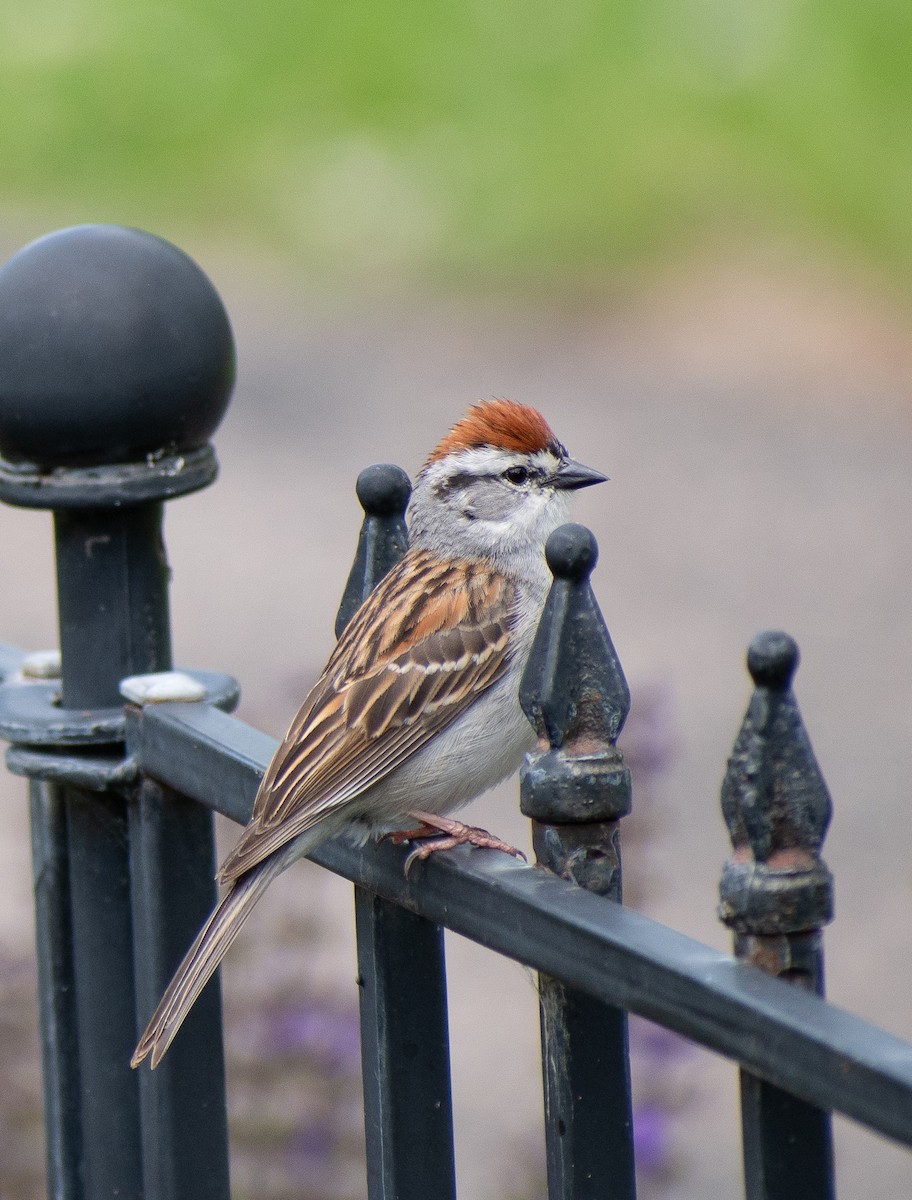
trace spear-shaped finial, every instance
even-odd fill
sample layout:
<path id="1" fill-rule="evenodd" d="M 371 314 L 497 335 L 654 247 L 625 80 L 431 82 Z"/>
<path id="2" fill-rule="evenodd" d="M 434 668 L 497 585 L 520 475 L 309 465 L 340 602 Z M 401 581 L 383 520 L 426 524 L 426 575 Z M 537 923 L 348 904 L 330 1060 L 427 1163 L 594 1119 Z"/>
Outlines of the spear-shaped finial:
<path id="1" fill-rule="evenodd" d="M 830 798 L 810 744 L 790 685 L 800 656 L 795 641 L 783 632 L 759 633 L 748 650 L 748 667 L 756 685 L 722 785 L 722 806 L 734 851 L 724 868 L 720 888 L 719 916 L 733 931 L 736 958 L 821 995 L 825 989 L 822 926 L 832 918 L 832 878 L 819 853 L 830 817 Z M 742 1068 L 740 1074 L 745 1173 L 749 1195 L 786 1194 L 831 1198 L 833 1174 L 831 1116 Z"/>
<path id="2" fill-rule="evenodd" d="M 357 478 L 356 493 L 365 513 L 354 561 L 335 622 L 335 635 L 339 637 L 356 611 L 376 586 L 407 550 L 407 531 L 404 514 L 411 494 L 411 482 L 403 468 L 390 464 L 377 464 L 364 469 Z"/>
<path id="3" fill-rule="evenodd" d="M 539 735 L 538 747 L 528 756 L 521 774 L 521 808 L 533 821 L 533 844 L 538 864 L 588 890 L 614 901 L 621 902 L 620 818 L 630 811 L 632 781 L 616 742 L 629 710 L 631 695 L 589 581 L 598 556 L 595 537 L 582 526 L 573 524 L 556 529 L 546 545 L 546 559 L 554 577 L 520 687 L 520 703 Z M 538 982 L 541 1010 L 549 1195 L 635 1195 L 631 1102 L 626 1014 L 543 974 Z"/>
<path id="4" fill-rule="evenodd" d="M 593 533 L 579 524 L 566 524 L 554 532 L 548 540 L 545 557 L 555 579 L 546 602 L 520 688 L 520 703 L 541 738 L 557 750 L 567 743 L 591 742 L 601 748 L 606 743 L 614 744 L 630 709 L 630 693 L 607 629 L 588 581 L 597 561 L 598 549 Z"/>
<path id="5" fill-rule="evenodd" d="M 534 819 L 533 834 L 539 862 L 593 890 L 619 897 L 620 885 L 616 821 L 630 811 L 630 774 L 615 743 L 629 711 L 630 695 L 624 675 L 589 582 L 598 554 L 595 538 L 585 527 L 570 523 L 556 530 L 547 541 L 546 558 L 554 577 L 520 687 L 520 703 L 539 736 L 539 748 L 528 757 L 521 776 L 521 806 L 524 814 Z"/>
<path id="6" fill-rule="evenodd" d="M 733 855 L 724 868 L 720 889 L 720 918 L 738 933 L 760 935 L 788 934 L 818 929 L 832 918 L 832 876 L 819 854 L 831 815 L 831 801 L 790 686 L 800 656 L 794 639 L 781 632 L 764 632 L 756 636 L 748 650 L 748 667 L 756 686 L 732 753 L 722 787 L 722 808 L 733 846 Z"/>

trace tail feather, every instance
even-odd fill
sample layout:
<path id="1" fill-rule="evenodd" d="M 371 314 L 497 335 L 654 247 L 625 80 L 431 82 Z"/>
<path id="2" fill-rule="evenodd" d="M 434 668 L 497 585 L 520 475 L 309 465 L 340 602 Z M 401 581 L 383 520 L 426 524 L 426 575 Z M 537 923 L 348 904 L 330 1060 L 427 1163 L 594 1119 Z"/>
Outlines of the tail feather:
<path id="1" fill-rule="evenodd" d="M 131 1064 L 134 1068 L 151 1055 L 150 1065 L 153 1070 L 162 1059 L 190 1009 L 213 974 L 247 918 L 270 882 L 300 855 L 287 851 L 275 853 L 238 880 L 215 907 L 180 964 L 156 1009 L 132 1056 Z"/>

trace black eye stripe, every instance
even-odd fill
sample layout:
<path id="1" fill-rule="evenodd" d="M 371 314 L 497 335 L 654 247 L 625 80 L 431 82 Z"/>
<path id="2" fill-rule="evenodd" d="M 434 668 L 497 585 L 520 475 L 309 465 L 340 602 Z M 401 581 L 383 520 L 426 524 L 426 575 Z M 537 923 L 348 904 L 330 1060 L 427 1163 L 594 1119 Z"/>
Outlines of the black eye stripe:
<path id="1" fill-rule="evenodd" d="M 434 491 L 439 498 L 443 498 L 448 492 L 465 487 L 478 480 L 478 476 L 470 472 L 458 472 L 440 480 L 435 486 Z"/>
<path id="2" fill-rule="evenodd" d="M 515 464 L 505 470 L 482 475 L 471 471 L 458 471 L 437 482 L 434 487 L 435 493 L 441 500 L 449 493 L 475 485 L 485 479 L 494 480 L 504 480 L 514 485 L 519 485 L 528 481 L 545 479 L 550 472 L 535 465 L 531 467 Z"/>

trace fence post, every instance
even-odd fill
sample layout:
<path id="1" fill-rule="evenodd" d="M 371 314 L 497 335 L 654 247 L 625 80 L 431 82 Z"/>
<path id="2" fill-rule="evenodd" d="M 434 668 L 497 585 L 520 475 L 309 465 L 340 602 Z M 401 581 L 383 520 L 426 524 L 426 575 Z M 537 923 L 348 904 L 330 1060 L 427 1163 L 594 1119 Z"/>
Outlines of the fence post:
<path id="1" fill-rule="evenodd" d="M 356 886 L 355 901 L 363 1088 L 367 1158 L 367 1193 L 370 1200 L 456 1200 L 446 985 L 443 929 L 426 919 Z M 356 491 L 365 513 L 353 564 L 334 626 L 339 637 L 360 605 L 408 548 L 404 515 L 412 487 L 404 470 L 389 464 L 368 467 L 358 476 Z"/>
<path id="2" fill-rule="evenodd" d="M 800 657 L 795 641 L 783 632 L 763 632 L 751 641 L 747 662 L 755 687 L 722 784 L 722 808 L 734 850 L 724 868 L 720 886 L 719 916 L 735 933 L 735 956 L 822 996 L 824 989 L 822 926 L 832 919 L 833 883 L 820 851 L 831 814 L 830 797 L 809 741 L 790 685 Z M 833 1195 L 831 1115 L 742 1069 L 741 1084 L 746 1200 L 829 1200 Z"/>
<path id="3" fill-rule="evenodd" d="M 588 581 L 597 559 L 596 540 L 586 528 L 573 524 L 560 527 L 547 542 L 546 557 L 554 578 L 520 688 L 520 703 L 539 735 L 539 748 L 528 757 L 521 774 L 521 808 L 533 821 L 533 841 L 538 863 L 582 887 L 621 902 L 619 819 L 631 810 L 630 774 L 615 743 L 629 710 L 630 696 L 622 669 Z M 542 975 L 540 990 L 549 1200 L 630 1200 L 635 1194 L 635 1172 L 626 1013 Z"/>
<path id="4" fill-rule="evenodd" d="M 111 226 L 83 226 L 49 235 L 21 250 L 0 271 L 0 500 L 54 512 L 62 675 L 59 682 L 5 688 L 0 708 L 0 732 L 15 743 L 8 760 L 12 768 L 33 778 L 31 788 L 49 1194 L 68 1200 L 226 1196 L 227 1150 L 218 994 L 211 993 L 197 1022 L 194 1052 L 150 1079 L 130 1070 L 129 1059 L 144 1014 L 137 1015 L 137 996 L 158 993 L 174 964 L 158 952 L 163 938 L 185 944 L 214 899 L 212 819 L 158 821 L 158 842 L 147 837 L 151 811 L 168 803 L 143 784 L 134 797 L 132 765 L 124 756 L 124 712 L 119 686 L 124 677 L 172 667 L 162 501 L 210 484 L 218 468 L 208 440 L 227 406 L 234 377 L 233 339 L 224 307 L 207 277 L 180 250 L 150 234 Z M 191 859 L 195 877 L 177 867 Z"/>

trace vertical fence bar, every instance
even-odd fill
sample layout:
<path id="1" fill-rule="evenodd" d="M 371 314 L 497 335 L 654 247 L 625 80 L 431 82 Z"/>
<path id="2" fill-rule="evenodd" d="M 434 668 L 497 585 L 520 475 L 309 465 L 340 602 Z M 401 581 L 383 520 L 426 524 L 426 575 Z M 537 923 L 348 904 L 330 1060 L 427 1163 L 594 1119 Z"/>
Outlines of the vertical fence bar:
<path id="1" fill-rule="evenodd" d="M 161 1200 L 225 1200 L 229 1193 L 227 1126 L 225 1112 L 225 1074 L 222 1038 L 220 981 L 217 974 L 195 1003 L 168 1055 L 155 1071 L 138 1071 L 142 1111 L 143 1164 L 145 1196 Z M 214 828 L 211 811 L 148 778 L 139 783 L 129 809 L 137 1012 L 144 1015 L 153 1011 L 176 966 L 216 901 Z"/>
<path id="2" fill-rule="evenodd" d="M 621 873 L 618 821 L 631 809 L 630 775 L 615 744 L 630 706 L 627 684 L 588 580 L 598 555 L 594 537 L 580 525 L 567 525 L 554 532 L 545 551 L 554 579 L 520 689 L 520 702 L 539 734 L 539 749 L 529 757 L 521 775 L 521 810 L 533 820 L 533 840 L 538 862 L 558 874 L 620 903 Z M 549 1200 L 632 1200 L 636 1193 L 627 1026 L 626 1014 L 543 975 L 540 990 Z"/>
<path id="3" fill-rule="evenodd" d="M 211 483 L 217 468 L 208 440 L 228 404 L 234 373 L 233 340 L 224 307 L 207 277 L 174 246 L 138 231 L 102 225 L 63 230 L 28 246 L 0 269 L 0 499 L 54 511 L 62 681 L 59 708 L 46 693 L 48 711 L 16 739 L 31 748 L 29 774 L 62 780 L 60 788 L 32 790 L 38 948 L 46 1076 L 53 1077 L 46 1115 L 52 1176 L 82 1200 L 165 1200 L 204 1192 L 180 1190 L 172 1181 L 214 1179 L 227 1191 L 224 1098 L 218 1066 L 207 1072 L 201 1093 L 175 1083 L 179 1069 L 143 1086 L 128 1064 L 138 1031 L 137 980 L 145 1002 L 151 990 L 146 963 L 159 967 L 160 919 L 200 912 L 197 884 L 168 875 L 169 863 L 196 839 L 208 875 L 212 864 L 211 823 L 200 831 L 171 824 L 149 854 L 151 839 L 135 841 L 124 786 L 121 678 L 171 668 L 168 571 L 162 536 L 163 500 Z M 183 1132 L 182 1161 L 163 1161 L 178 1145 L 162 1133 L 160 1092 L 182 1096 L 170 1117 Z M 169 904 L 154 912 L 156 885 L 170 884 Z M 204 1048 L 220 1047 L 219 1013 L 209 1008 L 214 1029 Z"/>
<path id="4" fill-rule="evenodd" d="M 356 887 L 356 916 L 361 1018 L 368 1196 L 373 1200 L 455 1200 L 455 1173 L 443 930 L 427 920 Z"/>
<path id="5" fill-rule="evenodd" d="M 62 677 L 61 708 L 73 710 L 119 707 L 123 704 L 118 685 L 125 676 L 146 671 L 166 671 L 172 666 L 167 590 L 169 574 L 163 543 L 163 505 L 152 503 L 123 508 L 62 509 L 54 513 L 56 565 Z"/>
<path id="6" fill-rule="evenodd" d="M 452 1200 L 456 1197 L 444 945 L 441 927 L 356 887 L 355 894 L 361 1025 L 361 1044 L 369 1200 Z M 408 547 L 404 514 L 411 490 L 407 475 L 399 467 L 378 464 L 363 471 L 357 480 L 357 494 L 365 513 L 356 555 L 343 596 L 335 628 L 338 637 L 361 604 Z"/>
<path id="7" fill-rule="evenodd" d="M 831 814 L 831 801 L 790 687 L 799 658 L 797 644 L 784 633 L 768 632 L 756 636 L 748 651 L 748 666 L 756 687 L 731 756 L 722 789 L 722 807 L 734 850 L 724 869 L 720 887 L 720 918 L 734 931 L 736 956 L 788 981 L 824 994 L 822 928 L 832 917 L 832 878 L 819 853 Z M 834 1195 L 831 1115 L 742 1069 L 741 1088 L 746 1200 L 831 1200 Z"/>
<path id="8" fill-rule="evenodd" d="M 82 1127 L 78 1118 L 80 1090 L 76 1012 L 65 807 L 61 789 L 53 784 L 29 781 L 33 876 L 37 931 L 37 981 L 41 1012 L 41 1042 L 45 1127 L 45 1151 L 48 1195 L 56 1200 L 82 1200 L 84 1193 L 82 1167 Z"/>
<path id="9" fill-rule="evenodd" d="M 133 961 L 127 819 L 123 799 L 89 794 L 68 786 L 65 795 L 75 991 L 84 1177 L 87 1197 L 142 1196 L 142 1172 L 138 1080 L 123 1069 L 135 1037 L 135 999 L 132 970 Z"/>
<path id="10" fill-rule="evenodd" d="M 138 1077 L 127 1066 L 136 1035 L 136 997 L 134 987 L 128 810 L 120 794 L 91 794 L 71 787 L 64 788 L 72 932 L 85 1182 L 88 1196 L 141 1195 L 143 1178 Z M 119 680 L 130 674 L 171 668 L 171 651 L 166 608 L 167 565 L 161 552 L 162 505 L 155 504 L 110 511 L 99 508 L 57 511 L 55 517 L 63 708 L 72 709 L 110 708 L 120 704 Z"/>

